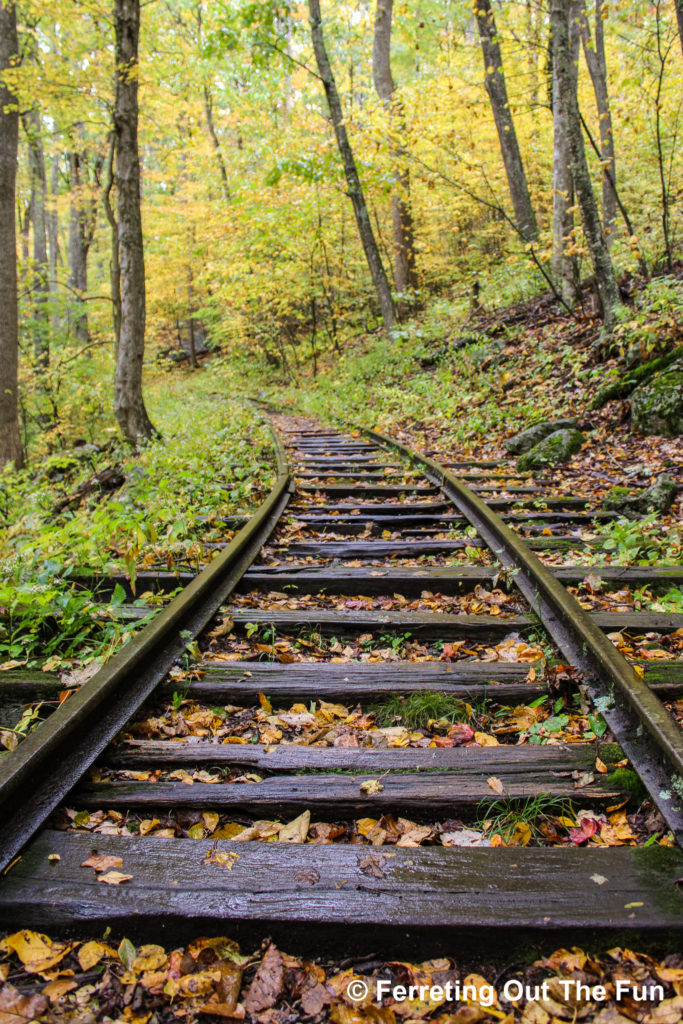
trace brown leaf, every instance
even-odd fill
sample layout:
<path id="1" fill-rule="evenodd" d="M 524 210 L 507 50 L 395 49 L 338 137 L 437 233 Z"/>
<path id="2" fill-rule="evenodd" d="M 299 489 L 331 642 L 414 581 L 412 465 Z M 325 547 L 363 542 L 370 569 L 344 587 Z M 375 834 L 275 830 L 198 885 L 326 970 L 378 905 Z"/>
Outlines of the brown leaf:
<path id="1" fill-rule="evenodd" d="M 252 1014 L 274 1006 L 283 989 L 284 981 L 284 969 L 282 955 L 274 945 L 270 945 L 267 950 L 247 992 L 244 1002 L 245 1013 Z"/>
<path id="2" fill-rule="evenodd" d="M 491 777 L 487 779 L 487 785 L 496 793 L 501 796 L 505 794 L 505 789 L 503 784 L 499 778 L 495 777 Z"/>
<path id="3" fill-rule="evenodd" d="M 104 854 L 99 854 L 94 850 L 87 859 L 80 865 L 84 867 L 91 867 L 97 872 L 103 872 L 112 868 L 123 867 L 123 862 L 122 858 L 117 856 Z"/>
<path id="4" fill-rule="evenodd" d="M 358 860 L 358 865 L 362 873 L 370 877 L 381 878 L 385 878 L 385 873 L 381 870 L 386 860 L 382 855 L 378 856 L 370 854 L 366 857 Z"/>
<path id="5" fill-rule="evenodd" d="M 48 1007 L 48 1000 L 42 995 L 23 996 L 12 984 L 6 983 L 0 991 L 0 1024 L 21 1024 L 25 1022 L 32 1021 L 44 1014 Z"/>

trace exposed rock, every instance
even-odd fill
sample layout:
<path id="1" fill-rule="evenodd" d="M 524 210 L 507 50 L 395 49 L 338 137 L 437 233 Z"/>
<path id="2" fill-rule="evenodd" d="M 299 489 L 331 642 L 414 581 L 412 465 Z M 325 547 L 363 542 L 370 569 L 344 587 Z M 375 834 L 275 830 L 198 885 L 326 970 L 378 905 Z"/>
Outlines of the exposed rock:
<path id="1" fill-rule="evenodd" d="M 645 434 L 654 434 L 668 436 L 677 436 L 683 434 L 683 361 L 679 361 L 670 368 L 634 390 L 631 396 L 631 412 L 633 427 Z"/>
<path id="2" fill-rule="evenodd" d="M 627 515 L 632 514 L 642 515 L 652 512 L 667 513 L 676 497 L 677 491 L 677 485 L 669 476 L 662 475 L 648 488 L 634 495 L 625 488 L 615 487 L 603 497 L 602 506 L 608 510 L 621 512 Z"/>
<path id="3" fill-rule="evenodd" d="M 584 435 L 578 430 L 574 428 L 566 428 L 555 431 L 547 436 L 517 460 L 516 467 L 519 471 L 533 470 L 564 463 L 575 453 L 580 449 L 585 439 Z"/>
<path id="4" fill-rule="evenodd" d="M 510 438 L 504 443 L 505 449 L 511 454 L 517 455 L 527 452 L 548 436 L 560 430 L 578 428 L 578 422 L 576 418 L 567 418 L 551 421 L 542 421 L 524 430 Z"/>

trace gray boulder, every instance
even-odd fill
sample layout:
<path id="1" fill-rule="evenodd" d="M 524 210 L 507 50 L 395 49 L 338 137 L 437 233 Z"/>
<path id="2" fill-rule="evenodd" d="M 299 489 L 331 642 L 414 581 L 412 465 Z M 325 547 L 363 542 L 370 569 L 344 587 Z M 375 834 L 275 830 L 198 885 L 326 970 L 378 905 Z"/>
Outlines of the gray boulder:
<path id="1" fill-rule="evenodd" d="M 683 362 L 679 361 L 666 370 L 634 390 L 631 395 L 631 413 L 633 426 L 642 433 L 669 436 L 677 436 L 683 434 Z"/>
<path id="2" fill-rule="evenodd" d="M 567 462 L 571 456 L 579 450 L 585 439 L 584 435 L 578 430 L 573 428 L 559 429 L 547 436 L 517 460 L 516 467 L 519 471 L 534 470 Z"/>
<path id="3" fill-rule="evenodd" d="M 504 447 L 510 454 L 518 455 L 529 451 L 548 436 L 560 430 L 578 428 L 578 422 L 576 418 L 567 418 L 551 421 L 542 421 L 524 430 L 510 438 L 504 443 Z"/>
<path id="4" fill-rule="evenodd" d="M 628 492 L 626 488 L 616 487 L 606 494 L 602 501 L 602 506 L 607 510 L 620 512 L 624 514 L 644 515 L 651 512 L 658 512 L 664 515 L 669 511 L 677 494 L 677 485 L 669 476 L 662 475 L 648 488 L 635 495 Z"/>

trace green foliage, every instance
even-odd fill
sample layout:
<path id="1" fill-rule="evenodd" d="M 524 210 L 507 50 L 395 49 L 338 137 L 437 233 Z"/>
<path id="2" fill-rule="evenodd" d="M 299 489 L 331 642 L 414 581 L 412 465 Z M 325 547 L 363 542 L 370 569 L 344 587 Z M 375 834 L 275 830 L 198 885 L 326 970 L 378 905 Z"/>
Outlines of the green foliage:
<path id="1" fill-rule="evenodd" d="M 275 475 L 270 431 L 250 407 L 227 396 L 235 391 L 229 368 L 217 365 L 212 374 L 160 380 L 149 388 L 148 405 L 163 436 L 134 453 L 117 442 L 104 444 L 103 450 L 83 459 L 63 450 L 46 457 L 36 470 L 4 471 L 0 476 L 0 514 L 4 522 L 0 537 L 0 608 L 4 609 L 0 630 L 0 659 L 33 665 L 40 659 L 65 661 L 77 657 L 84 661 L 106 658 L 138 625 L 121 621 L 116 612 L 126 596 L 118 587 L 107 605 L 97 601 L 94 593 L 75 584 L 72 570 L 77 566 L 101 573 L 128 572 L 134 585 L 136 571 L 143 567 L 200 567 L 207 557 L 197 539 L 215 529 L 221 532 L 220 519 L 238 513 L 251 513 L 266 494 Z M 60 514 L 54 511 L 59 502 L 92 477 L 112 464 L 120 467 L 126 481 L 111 494 L 96 490 Z M 82 423 L 73 424 L 78 437 Z M 83 410 L 84 424 L 90 412 Z"/>
<path id="2" fill-rule="evenodd" d="M 121 601 L 116 592 L 108 604 L 97 602 L 92 592 L 78 587 L 70 578 L 72 566 L 65 567 L 52 560 L 46 560 L 36 573 L 35 563 L 24 561 L 16 562 L 14 573 L 0 587 L 0 662 L 13 662 L 30 668 L 40 665 L 45 668 L 53 668 L 76 657 L 83 663 L 98 659 L 105 660 L 115 648 L 152 616 L 129 623 L 116 616 Z"/>
<path id="3" fill-rule="evenodd" d="M 473 707 L 466 702 L 449 694 L 435 691 L 426 691 L 421 693 L 413 693 L 406 696 L 396 695 L 370 706 L 369 711 L 373 713 L 378 726 L 385 727 L 400 724 L 408 728 L 425 728 L 430 721 L 446 720 L 450 722 L 471 720 L 474 714 Z M 478 713 L 483 710 L 483 703 L 481 709 L 477 708 Z"/>
<path id="4" fill-rule="evenodd" d="M 635 521 L 623 518 L 600 525 L 595 532 L 603 539 L 603 550 L 611 553 L 611 559 L 615 564 L 630 565 L 679 564 L 683 547 L 683 538 L 680 528 L 672 528 L 662 532 L 661 522 L 656 513 L 652 513 L 639 520 Z M 599 549 L 592 558 L 596 562 L 603 562 L 604 555 Z"/>
<path id="5" fill-rule="evenodd" d="M 527 842 L 527 837 L 536 840 L 544 838 L 540 826 L 551 816 L 560 816 L 575 820 L 575 814 L 570 804 L 566 803 L 559 805 L 552 797 L 540 795 L 535 797 L 529 797 L 525 800 L 501 800 L 490 803 L 482 802 L 478 808 L 478 816 L 472 827 L 479 829 L 485 829 L 487 837 L 500 836 L 506 844 L 522 835 Z"/>
<path id="6" fill-rule="evenodd" d="M 612 336 L 612 348 L 631 361 L 639 360 L 648 361 L 683 343 L 683 282 L 671 276 L 654 277 L 638 294 L 633 307 L 622 307 L 619 312 L 619 321 Z"/>

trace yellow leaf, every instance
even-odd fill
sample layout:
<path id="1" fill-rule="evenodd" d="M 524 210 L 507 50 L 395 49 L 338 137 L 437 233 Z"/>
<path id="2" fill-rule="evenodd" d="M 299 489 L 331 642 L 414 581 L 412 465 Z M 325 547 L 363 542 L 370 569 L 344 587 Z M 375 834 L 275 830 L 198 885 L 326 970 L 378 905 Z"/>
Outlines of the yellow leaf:
<path id="1" fill-rule="evenodd" d="M 132 875 L 112 870 L 98 876 L 98 881 L 103 882 L 109 885 L 118 885 L 132 879 Z"/>
<path id="2" fill-rule="evenodd" d="M 380 781 L 375 779 L 367 780 L 360 784 L 360 791 L 367 795 L 372 795 L 381 791 L 385 788 Z"/>
<path id="3" fill-rule="evenodd" d="M 69 944 L 53 942 L 48 936 L 28 930 L 23 930 L 6 937 L 0 944 L 0 949 L 15 953 L 21 961 L 28 973 L 33 973 L 46 971 L 61 961 L 74 947 L 74 943 Z"/>
<path id="4" fill-rule="evenodd" d="M 116 950 L 99 941 L 93 940 L 83 944 L 77 954 L 79 963 L 83 971 L 88 971 L 98 963 L 106 955 L 116 956 Z"/>
<path id="5" fill-rule="evenodd" d="M 213 833 L 217 827 L 220 817 L 218 813 L 212 812 L 206 812 L 201 815 L 205 826 L 209 833 Z"/>
<path id="6" fill-rule="evenodd" d="M 167 963 L 167 956 L 163 948 L 159 945 L 149 944 L 141 947 L 133 963 L 133 970 L 138 972 L 158 970 Z"/>
<path id="7" fill-rule="evenodd" d="M 306 811 L 279 831 L 278 836 L 278 842 L 305 843 L 310 825 L 310 811 Z"/>

